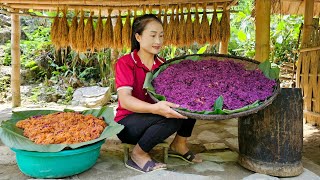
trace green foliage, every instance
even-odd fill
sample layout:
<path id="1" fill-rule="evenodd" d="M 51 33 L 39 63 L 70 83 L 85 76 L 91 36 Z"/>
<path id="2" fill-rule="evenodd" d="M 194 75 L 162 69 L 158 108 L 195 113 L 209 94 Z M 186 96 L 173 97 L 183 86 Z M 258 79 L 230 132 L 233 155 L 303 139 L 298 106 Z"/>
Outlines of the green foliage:
<path id="1" fill-rule="evenodd" d="M 71 101 L 73 96 L 74 90 L 71 86 L 69 86 L 66 91 L 65 98 L 65 102 L 68 103 Z"/>
<path id="2" fill-rule="evenodd" d="M 0 77 L 0 92 L 5 92 L 10 86 L 10 76 L 4 76 Z"/>
<path id="3" fill-rule="evenodd" d="M 293 53 L 293 51 L 298 49 L 299 48 L 298 43 L 298 39 L 300 31 L 300 27 L 303 22 L 303 18 L 300 16 L 291 16 L 287 15 L 279 16 L 281 15 L 276 15 L 271 18 L 271 33 L 270 31 L 271 36 L 270 40 L 271 46 L 271 56 L 272 62 L 278 63 L 287 62 L 294 62 L 297 60 L 297 56 Z"/>
<path id="4" fill-rule="evenodd" d="M 32 94 L 31 97 L 31 101 L 34 102 L 38 102 L 38 98 L 41 93 L 40 91 L 41 87 L 35 87 L 34 89 L 33 87 L 31 94 Z"/>
<path id="5" fill-rule="evenodd" d="M 277 67 L 272 67 L 272 66 L 269 60 L 265 60 L 264 62 L 259 64 L 259 68 L 267 78 L 272 79 L 272 80 L 277 79 L 279 78 L 280 68 L 276 66 Z"/>

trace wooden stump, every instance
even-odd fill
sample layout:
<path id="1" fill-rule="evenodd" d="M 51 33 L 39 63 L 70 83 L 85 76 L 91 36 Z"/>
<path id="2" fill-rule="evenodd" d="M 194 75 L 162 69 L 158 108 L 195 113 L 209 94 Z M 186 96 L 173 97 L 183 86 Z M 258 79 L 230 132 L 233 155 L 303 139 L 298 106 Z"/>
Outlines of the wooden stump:
<path id="1" fill-rule="evenodd" d="M 286 88 L 281 90 L 280 94 L 276 98 L 273 103 L 257 113 L 239 118 L 239 138 L 239 157 L 238 161 L 240 165 L 255 172 L 282 177 L 297 176 L 303 172 L 303 167 L 301 162 L 303 141 L 303 103 L 301 89 L 297 88 Z"/>

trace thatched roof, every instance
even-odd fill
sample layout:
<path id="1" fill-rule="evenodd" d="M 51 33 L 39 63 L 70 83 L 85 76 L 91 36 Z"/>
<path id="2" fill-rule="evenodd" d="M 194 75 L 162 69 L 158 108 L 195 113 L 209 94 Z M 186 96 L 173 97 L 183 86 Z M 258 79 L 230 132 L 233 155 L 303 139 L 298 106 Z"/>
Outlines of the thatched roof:
<path id="1" fill-rule="evenodd" d="M 304 0 L 271 0 L 273 1 L 272 6 L 272 13 L 275 14 L 285 14 L 298 15 L 302 15 L 304 14 L 305 4 Z M 314 0 L 314 16 L 320 17 L 320 0 Z"/>

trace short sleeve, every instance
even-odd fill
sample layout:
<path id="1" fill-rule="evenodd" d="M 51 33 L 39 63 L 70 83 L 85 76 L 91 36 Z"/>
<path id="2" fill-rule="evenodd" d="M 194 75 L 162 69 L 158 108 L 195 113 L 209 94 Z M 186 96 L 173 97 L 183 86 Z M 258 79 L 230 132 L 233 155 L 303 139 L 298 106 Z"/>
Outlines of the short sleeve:
<path id="1" fill-rule="evenodd" d="M 128 88 L 133 89 L 134 79 L 134 65 L 131 64 L 125 59 L 120 58 L 117 62 L 115 71 L 116 73 L 115 75 L 115 79 L 117 91 L 120 89 L 118 88 Z"/>

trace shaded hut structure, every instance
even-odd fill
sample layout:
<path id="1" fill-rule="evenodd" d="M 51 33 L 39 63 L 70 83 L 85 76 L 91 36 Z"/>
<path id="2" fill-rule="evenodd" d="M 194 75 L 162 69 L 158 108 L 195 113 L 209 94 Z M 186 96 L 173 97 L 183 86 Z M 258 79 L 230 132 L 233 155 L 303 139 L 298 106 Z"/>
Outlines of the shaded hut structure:
<path id="1" fill-rule="evenodd" d="M 315 125 L 320 125 L 320 89 L 319 91 L 320 83 L 320 31 L 319 27 L 320 5 L 320 0 L 266 0 L 255 1 L 256 31 L 256 55 L 255 59 L 262 61 L 269 58 L 270 50 L 270 14 L 281 14 L 285 15 L 289 14 L 294 15 L 303 15 L 304 19 L 299 54 L 299 58 L 297 63 L 296 76 L 296 87 L 302 89 L 303 99 L 303 108 L 304 118 L 306 122 Z"/>
<path id="2" fill-rule="evenodd" d="M 304 14 L 304 21 L 302 38 L 299 53 L 299 57 L 297 65 L 296 78 L 296 87 L 302 88 L 303 94 L 304 103 L 303 107 L 305 122 L 315 125 L 320 125 L 320 89 L 319 91 L 320 83 L 320 29 L 319 25 L 320 9 L 320 0 L 305 0 L 303 1 L 279 1 L 273 6 L 280 6 L 281 8 L 273 8 L 273 12 L 274 10 L 279 9 L 281 14 Z"/>
<path id="3" fill-rule="evenodd" d="M 173 37 L 178 37 L 179 31 L 174 27 L 169 26 L 178 23 L 183 23 L 182 27 L 186 27 L 187 20 L 178 20 L 184 16 L 186 17 L 189 12 L 194 18 L 194 12 L 200 10 L 200 15 L 204 14 L 211 17 L 213 13 L 213 9 L 217 9 L 221 13 L 227 15 L 227 19 L 223 25 L 229 27 L 220 27 L 220 28 L 230 29 L 230 8 L 237 4 L 238 0 L 200 0 L 196 1 L 186 0 L 173 0 L 169 1 L 149 0 L 145 1 L 139 0 L 137 1 L 125 0 L 61 0 L 57 1 L 45 0 L 0 0 L 0 7 L 3 13 L 11 14 L 12 28 L 11 38 L 12 70 L 11 84 L 12 88 L 12 106 L 16 107 L 21 105 L 20 92 L 20 31 L 20 16 L 38 16 L 29 12 L 29 9 L 45 11 L 58 11 L 57 17 L 43 17 L 46 18 L 55 18 L 55 22 L 52 28 L 62 32 L 54 33 L 59 34 L 64 34 L 67 36 L 51 36 L 56 39 L 51 39 L 57 49 L 64 48 L 60 46 L 62 42 L 70 47 L 77 52 L 87 53 L 106 48 L 111 48 L 117 50 L 121 50 L 123 42 L 130 42 L 130 40 L 125 38 L 130 38 L 130 25 L 126 24 L 121 24 L 121 20 L 127 18 L 127 22 L 130 22 L 130 18 L 133 18 L 133 11 L 137 10 L 150 13 L 151 12 L 158 16 L 163 20 L 168 20 L 166 29 L 168 29 Z M 221 54 L 226 54 L 228 49 L 228 41 L 221 41 L 219 48 Z M 187 44 L 191 42 L 184 42 L 180 37 L 180 40 L 175 39 L 167 43 L 176 46 Z M 100 44 L 95 41 L 94 35 L 99 36 L 100 33 L 107 43 Z M 96 33 L 92 23 L 100 20 L 99 33 Z M 66 19 L 65 15 L 68 11 L 72 11 L 76 17 Z M 189 30 L 194 34 L 200 35 L 200 32 L 194 32 L 191 27 Z M 101 19 L 107 22 L 105 26 L 101 26 Z M 181 7 L 175 10 L 169 11 L 172 7 Z M 192 43 L 202 44 L 205 42 L 194 41 Z M 221 39 L 229 39 L 230 33 L 227 37 Z M 209 33 L 207 37 L 213 37 Z M 174 17 L 167 19 L 163 17 Z M 70 30 L 72 34 L 66 32 Z M 73 42 L 76 37 L 77 42 Z M 78 22 L 74 21 L 78 18 Z M 74 37 L 68 40 L 69 37 Z M 112 17 L 112 23 L 110 20 Z"/>

